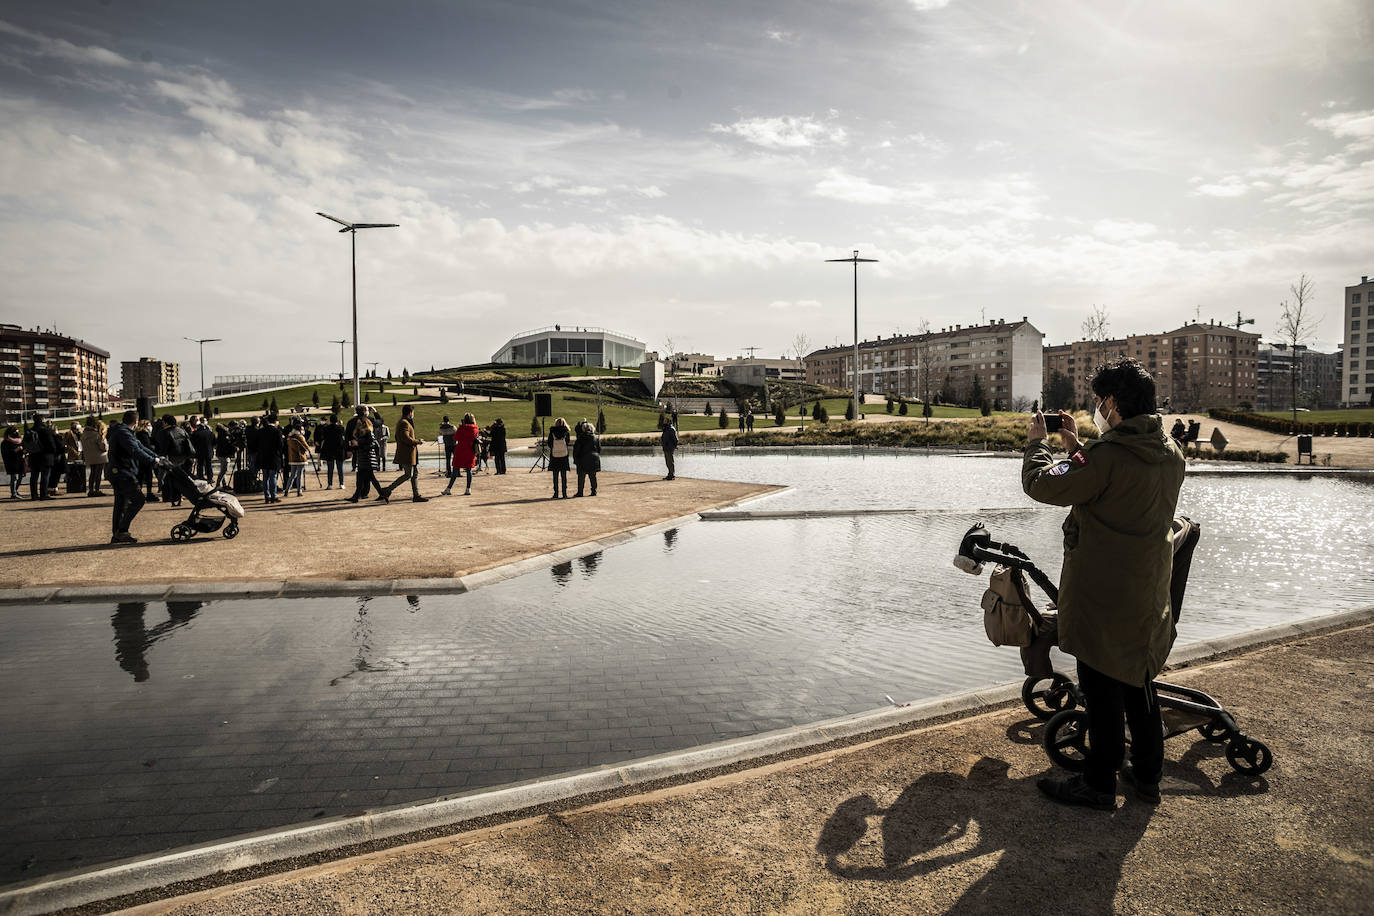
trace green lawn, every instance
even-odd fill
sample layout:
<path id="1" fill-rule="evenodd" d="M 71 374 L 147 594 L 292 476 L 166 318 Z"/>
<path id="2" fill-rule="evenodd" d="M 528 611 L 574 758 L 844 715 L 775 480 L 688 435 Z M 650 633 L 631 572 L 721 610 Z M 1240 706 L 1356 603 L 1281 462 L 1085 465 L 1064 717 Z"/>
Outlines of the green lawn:
<path id="1" fill-rule="evenodd" d="M 1297 418 L 1299 423 L 1333 423 L 1374 422 L 1374 408 L 1349 408 L 1347 409 L 1298 411 Z M 1280 411 L 1262 411 L 1261 416 L 1292 420 L 1293 414 L 1292 409 Z"/>

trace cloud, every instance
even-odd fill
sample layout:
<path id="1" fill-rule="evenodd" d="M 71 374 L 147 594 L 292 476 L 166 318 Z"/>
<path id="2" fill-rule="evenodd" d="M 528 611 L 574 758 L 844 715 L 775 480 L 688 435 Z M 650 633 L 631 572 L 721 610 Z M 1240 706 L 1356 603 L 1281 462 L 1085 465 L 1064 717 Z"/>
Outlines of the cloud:
<path id="1" fill-rule="evenodd" d="M 1201 179 L 1194 177 L 1193 182 L 1198 183 L 1193 193 L 1197 195 L 1221 198 L 1232 198 L 1242 196 L 1248 193 L 1251 189 L 1249 182 L 1240 176 L 1228 175 L 1219 180 L 1201 184 Z"/>
<path id="2" fill-rule="evenodd" d="M 902 190 L 872 182 L 867 179 L 852 175 L 838 168 L 828 169 L 824 178 L 817 182 L 811 193 L 816 196 L 853 203 L 868 204 L 891 204 L 902 200 L 906 195 Z"/>
<path id="3" fill-rule="evenodd" d="M 784 311 L 796 309 L 818 309 L 822 307 L 822 302 L 812 299 L 805 299 L 803 300 L 775 300 L 769 303 L 768 308 L 775 310 Z"/>
<path id="4" fill-rule="evenodd" d="M 907 0 L 911 7 L 916 10 L 922 12 L 935 10 L 944 8 L 950 5 L 951 0 Z"/>
<path id="5" fill-rule="evenodd" d="M 776 29 L 769 29 L 764 32 L 766 38 L 774 42 L 786 45 L 793 46 L 797 45 L 799 42 L 798 36 L 793 32 Z"/>
<path id="6" fill-rule="evenodd" d="M 1110 219 L 1103 219 L 1095 222 L 1093 226 L 1094 234 L 1110 241 L 1123 241 L 1143 239 L 1158 234 L 1158 227 L 1152 224 L 1130 220 Z"/>
<path id="7" fill-rule="evenodd" d="M 826 145 L 843 146 L 847 141 L 846 131 L 841 127 L 828 125 L 809 117 L 781 116 L 783 117 L 741 119 L 730 125 L 715 124 L 711 125 L 711 132 L 733 135 L 755 145 L 768 149 L 800 149 Z"/>
<path id="8" fill-rule="evenodd" d="M 603 196 L 607 193 L 607 189 L 599 187 L 584 185 L 560 188 L 555 192 L 561 195 L 586 198 Z"/>
<path id="9" fill-rule="evenodd" d="M 646 187 L 639 187 L 634 189 L 637 194 L 647 199 L 659 199 L 667 196 L 667 193 L 654 184 Z"/>

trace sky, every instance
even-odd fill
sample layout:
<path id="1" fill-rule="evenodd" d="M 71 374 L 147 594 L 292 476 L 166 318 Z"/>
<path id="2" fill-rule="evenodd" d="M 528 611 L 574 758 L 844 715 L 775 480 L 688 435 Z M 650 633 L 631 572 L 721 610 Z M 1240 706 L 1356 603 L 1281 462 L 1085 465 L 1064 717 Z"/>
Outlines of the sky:
<path id="1" fill-rule="evenodd" d="M 608 327 L 660 348 L 734 356 L 751 347 L 769 358 L 852 340 L 854 288 L 849 254 L 878 259 L 859 270 L 860 337 L 1026 317 L 1054 344 L 1074 339 L 1094 306 L 1106 309 L 1112 335 L 1169 330 L 1191 320 L 1248 318 L 1271 340 L 1290 287 L 1303 273 L 1314 281 L 1315 345 L 1332 351 L 1340 340 L 1343 288 L 1374 272 L 1374 10 L 1367 0 L 1073 0 L 765 0 L 481 2 L 318 0 L 7 0 L 0 16 L 0 321 L 77 335 L 126 360 L 146 356 L 181 362 L 188 389 L 199 368 L 195 337 L 224 338 L 205 347 L 205 374 L 338 372 L 339 338 L 351 338 L 349 242 L 315 212 L 401 226 L 357 234 L 360 360 L 397 372 L 486 361 L 515 332 L 558 324 Z"/>

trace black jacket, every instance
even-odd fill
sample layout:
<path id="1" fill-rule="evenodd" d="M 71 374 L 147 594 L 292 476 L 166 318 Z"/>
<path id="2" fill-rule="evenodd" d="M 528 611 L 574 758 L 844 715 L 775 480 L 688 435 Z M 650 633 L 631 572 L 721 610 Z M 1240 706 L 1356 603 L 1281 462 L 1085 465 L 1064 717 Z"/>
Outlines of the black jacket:
<path id="1" fill-rule="evenodd" d="M 119 421 L 110 425 L 107 435 L 108 449 L 108 467 L 110 475 L 125 474 L 136 477 L 140 465 L 151 464 L 157 460 L 158 455 L 140 443 L 133 429 Z"/>
<path id="2" fill-rule="evenodd" d="M 257 468 L 264 470 L 279 470 L 282 466 L 282 461 L 285 439 L 281 427 L 269 424 L 260 429 L 258 438 L 257 459 Z"/>
<path id="3" fill-rule="evenodd" d="M 196 457 L 208 463 L 214 451 L 215 439 L 215 434 L 208 426 L 201 424 L 190 436 L 193 448 Z"/>
<path id="4" fill-rule="evenodd" d="M 494 424 L 490 428 L 489 440 L 490 438 L 489 453 L 495 455 L 504 455 L 507 451 L 507 436 L 505 424 L 498 425 Z"/>
<path id="5" fill-rule="evenodd" d="M 573 459 L 579 471 L 583 473 L 595 473 L 600 471 L 600 441 L 594 432 L 581 432 L 577 435 L 573 448 Z"/>
<path id="6" fill-rule="evenodd" d="M 345 428 L 339 424 L 329 423 L 318 426 L 318 448 L 320 457 L 327 460 L 343 460 L 345 453 Z"/>

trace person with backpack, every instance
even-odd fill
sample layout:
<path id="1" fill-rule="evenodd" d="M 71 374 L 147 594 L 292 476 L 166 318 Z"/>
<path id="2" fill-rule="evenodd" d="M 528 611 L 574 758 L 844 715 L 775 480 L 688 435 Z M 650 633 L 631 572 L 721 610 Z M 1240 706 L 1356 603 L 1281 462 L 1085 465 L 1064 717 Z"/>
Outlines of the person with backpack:
<path id="1" fill-rule="evenodd" d="M 462 417 L 462 422 L 456 429 L 453 437 L 454 447 L 448 484 L 441 495 L 451 495 L 452 486 L 460 473 L 466 472 L 466 488 L 463 495 L 470 495 L 472 475 L 481 447 L 481 439 L 480 432 L 473 414 L 467 413 Z"/>
<path id="2" fill-rule="evenodd" d="M 564 418 L 560 417 L 555 421 L 546 439 L 550 457 L 548 467 L 553 476 L 553 499 L 560 499 L 560 480 L 561 482 L 561 498 L 568 498 L 567 489 L 567 479 L 570 466 L 571 444 L 571 436 L 569 428 Z"/>
<path id="3" fill-rule="evenodd" d="M 576 465 L 577 481 L 578 488 L 575 497 L 584 497 L 584 483 L 590 482 L 590 496 L 597 496 L 597 474 L 600 469 L 600 442 L 591 423 L 584 419 L 577 427 L 576 438 L 573 448 L 573 458 Z"/>

